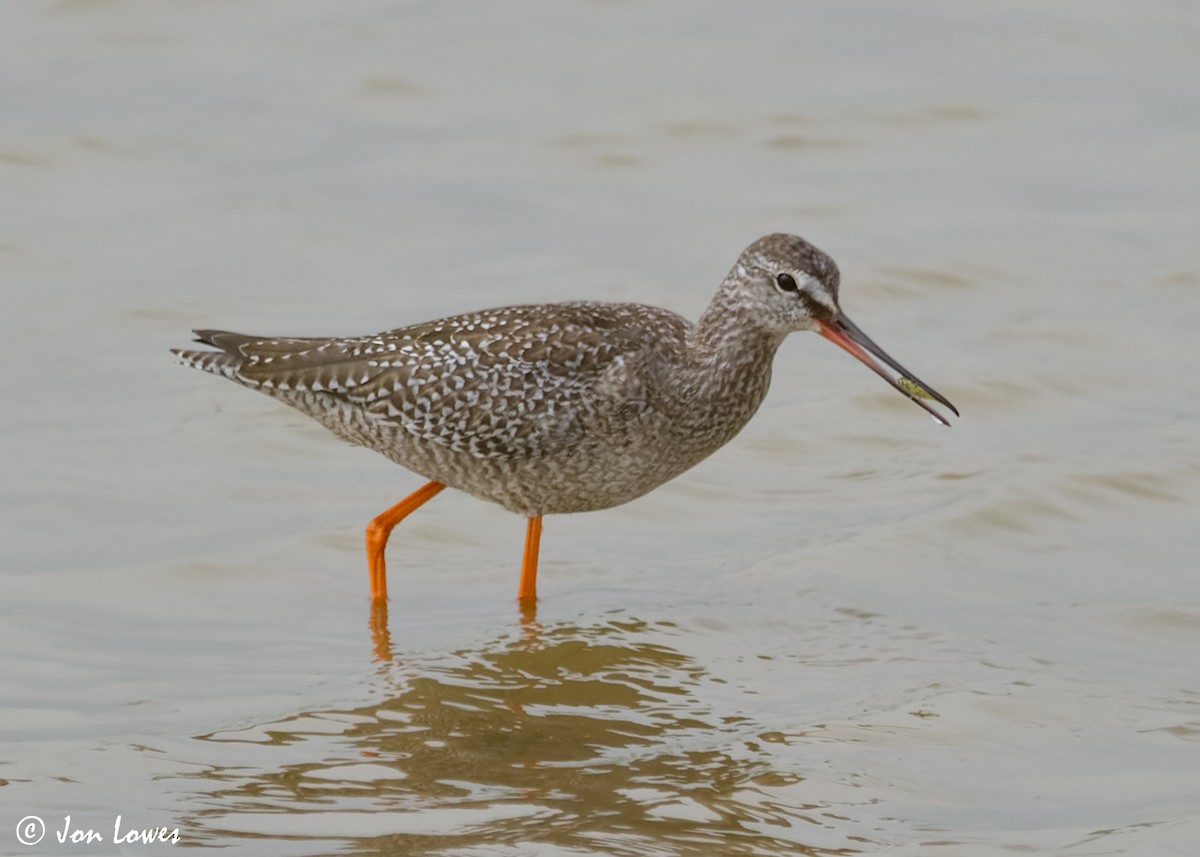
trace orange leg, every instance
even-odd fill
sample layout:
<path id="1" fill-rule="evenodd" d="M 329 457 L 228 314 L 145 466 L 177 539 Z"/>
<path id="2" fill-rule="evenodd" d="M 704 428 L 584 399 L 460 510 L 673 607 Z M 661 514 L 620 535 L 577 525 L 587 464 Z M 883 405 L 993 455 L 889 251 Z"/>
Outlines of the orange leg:
<path id="1" fill-rule="evenodd" d="M 524 606 L 532 606 L 536 601 L 536 579 L 540 538 L 543 518 L 539 515 L 528 519 L 527 529 L 518 594 L 518 601 Z"/>
<path id="2" fill-rule="evenodd" d="M 373 519 L 366 528 L 366 544 L 372 599 L 386 599 L 387 595 L 385 554 L 385 549 L 391 530 L 405 517 L 445 488 L 444 484 L 432 481 Z"/>

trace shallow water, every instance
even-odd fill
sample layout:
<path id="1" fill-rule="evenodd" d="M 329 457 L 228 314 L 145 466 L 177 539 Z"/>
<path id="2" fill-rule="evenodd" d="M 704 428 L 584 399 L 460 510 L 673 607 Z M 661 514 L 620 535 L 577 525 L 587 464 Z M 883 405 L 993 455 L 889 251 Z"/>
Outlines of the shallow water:
<path id="1" fill-rule="evenodd" d="M 531 3 L 500 7 L 348 2 L 149 3 L 125 0 L 0 4 L 0 334 L 5 488 L 0 493 L 0 853 L 155 853 L 171 846 L 113 842 L 113 829 L 178 828 L 181 846 L 227 846 L 246 854 L 633 855 L 746 854 L 1191 854 L 1200 832 L 1200 533 L 1200 393 L 1193 379 L 1200 306 L 1196 11 L 1186 3 L 763 4 Z M 354 450 L 265 398 L 173 365 L 166 351 L 196 325 L 308 335 L 367 332 L 488 305 L 579 298 L 641 300 L 696 315 L 745 243 L 777 229 L 804 234 L 841 262 L 844 308 L 876 340 L 957 404 L 964 416 L 946 431 L 818 337 L 794 336 L 779 353 L 771 396 L 745 433 L 709 461 L 649 497 L 613 511 L 546 520 L 538 615 L 522 618 L 513 602 L 523 522 L 449 491 L 401 526 L 389 550 L 392 598 L 385 635 L 372 630 L 360 536 L 364 522 L 422 481 L 364 450 Z M 18 843 L 17 822 L 33 814 L 49 828 L 35 847 Z M 103 842 L 57 844 L 66 819 Z"/>

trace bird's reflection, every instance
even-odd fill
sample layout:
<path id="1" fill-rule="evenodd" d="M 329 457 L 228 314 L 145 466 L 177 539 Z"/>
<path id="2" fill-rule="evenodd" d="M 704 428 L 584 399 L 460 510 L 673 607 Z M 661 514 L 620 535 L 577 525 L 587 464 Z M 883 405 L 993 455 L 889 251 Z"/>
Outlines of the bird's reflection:
<path id="1" fill-rule="evenodd" d="M 368 623 L 371 635 L 373 656 L 376 661 L 391 661 L 393 656 L 390 631 L 388 625 L 388 607 L 386 598 L 371 599 Z"/>
<path id="2" fill-rule="evenodd" d="M 370 601 L 368 624 L 371 637 L 371 645 L 374 661 L 387 662 L 393 660 L 393 650 L 389 624 L 388 601 L 383 598 L 375 598 Z M 542 629 L 537 620 L 536 601 L 517 601 L 516 605 L 524 639 L 536 639 Z"/>
<path id="3" fill-rule="evenodd" d="M 207 806 L 190 821 L 197 828 L 248 835 L 296 835 L 319 825 L 347 845 L 375 853 L 439 853 L 452 846 L 463 853 L 535 842 L 583 853 L 645 854 L 669 841 L 677 846 L 662 853 L 854 853 L 861 827 L 837 849 L 805 850 L 813 825 L 848 824 L 846 806 L 829 813 L 798 801 L 790 792 L 804 777 L 781 768 L 769 742 L 744 715 L 714 711 L 704 698 L 729 691 L 697 662 L 669 645 L 676 635 L 672 625 L 619 617 L 588 627 L 563 624 L 538 628 L 532 617 L 515 633 L 486 647 L 418 660 L 394 659 L 378 667 L 384 698 L 362 707 L 309 711 L 241 731 L 198 736 L 201 741 L 257 745 L 246 753 L 259 764 L 212 768 L 204 773 Z M 392 655 L 386 635 L 386 614 L 379 618 L 376 653 Z"/>

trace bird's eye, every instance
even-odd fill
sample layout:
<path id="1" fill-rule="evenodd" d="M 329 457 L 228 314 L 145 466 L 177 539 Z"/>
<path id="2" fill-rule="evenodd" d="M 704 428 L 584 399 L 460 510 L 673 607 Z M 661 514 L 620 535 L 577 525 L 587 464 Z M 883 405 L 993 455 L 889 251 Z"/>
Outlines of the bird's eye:
<path id="1" fill-rule="evenodd" d="M 788 292 L 796 292 L 798 288 L 796 281 L 792 275 L 788 273 L 781 273 L 776 276 L 776 284 L 781 291 Z"/>

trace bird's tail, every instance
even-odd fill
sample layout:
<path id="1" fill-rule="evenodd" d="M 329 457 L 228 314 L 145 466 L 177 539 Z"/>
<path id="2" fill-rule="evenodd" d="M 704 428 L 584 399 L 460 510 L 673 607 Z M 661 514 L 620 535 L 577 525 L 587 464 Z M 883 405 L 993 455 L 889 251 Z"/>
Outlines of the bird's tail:
<path id="1" fill-rule="evenodd" d="M 194 330 L 195 342 L 213 346 L 220 351 L 173 348 L 171 352 L 181 364 L 233 380 L 238 380 L 238 372 L 245 359 L 240 349 L 241 345 L 247 342 L 254 341 L 253 337 L 226 331 L 212 330 Z"/>

